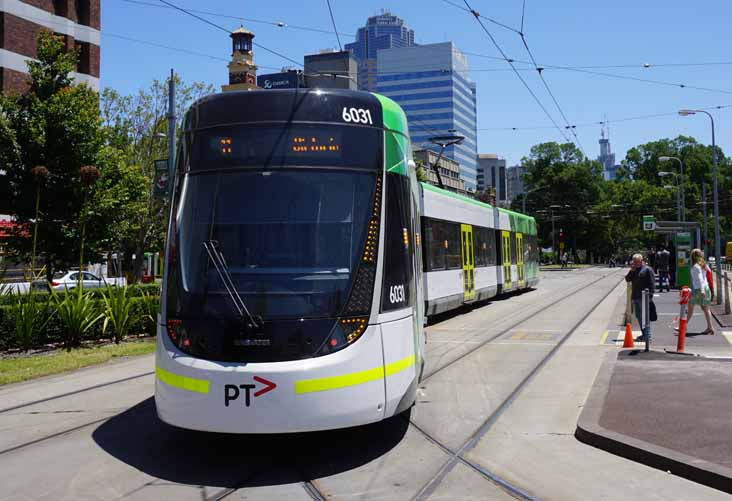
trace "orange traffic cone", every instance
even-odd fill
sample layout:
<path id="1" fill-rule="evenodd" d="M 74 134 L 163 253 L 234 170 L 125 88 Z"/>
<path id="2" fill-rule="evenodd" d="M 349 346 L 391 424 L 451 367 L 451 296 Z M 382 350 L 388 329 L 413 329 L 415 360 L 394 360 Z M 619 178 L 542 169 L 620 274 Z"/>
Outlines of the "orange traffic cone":
<path id="1" fill-rule="evenodd" d="M 626 324 L 624 341 L 623 348 L 634 348 L 634 341 L 631 327 L 630 323 Z"/>

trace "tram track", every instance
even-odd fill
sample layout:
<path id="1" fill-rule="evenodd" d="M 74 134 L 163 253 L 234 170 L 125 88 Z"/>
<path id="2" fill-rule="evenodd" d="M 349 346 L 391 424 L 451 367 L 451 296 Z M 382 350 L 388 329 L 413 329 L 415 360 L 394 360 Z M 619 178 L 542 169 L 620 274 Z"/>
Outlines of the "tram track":
<path id="1" fill-rule="evenodd" d="M 600 299 L 596 301 L 560 339 L 552 349 L 525 375 L 500 404 L 462 444 L 458 449 L 454 450 L 444 444 L 410 419 L 408 424 L 426 439 L 437 446 L 450 456 L 433 476 L 422 487 L 413 499 L 421 501 L 429 498 L 458 463 L 465 465 L 516 498 L 534 501 L 538 499 L 526 490 L 502 478 L 495 473 L 472 461 L 465 457 L 492 428 L 501 416 L 514 402 L 525 388 L 557 353 L 564 344 L 612 293 L 617 285 L 613 285 Z M 490 338 L 475 348 L 430 374 L 431 376 L 456 363 L 472 353 L 496 340 L 531 317 L 548 309 L 612 275 L 614 275 L 610 273 L 541 308 Z"/>

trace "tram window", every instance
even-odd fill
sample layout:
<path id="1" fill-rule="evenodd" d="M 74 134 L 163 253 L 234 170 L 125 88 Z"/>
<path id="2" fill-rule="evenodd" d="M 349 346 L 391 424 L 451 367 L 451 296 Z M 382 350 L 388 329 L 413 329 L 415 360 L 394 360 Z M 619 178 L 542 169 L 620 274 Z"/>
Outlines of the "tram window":
<path id="1" fill-rule="evenodd" d="M 516 255 L 517 257 L 516 250 L 516 235 L 514 232 L 510 232 L 510 253 L 511 261 L 512 265 L 517 263 Z"/>
<path id="2" fill-rule="evenodd" d="M 446 251 L 444 243 L 446 240 L 445 222 L 428 218 L 423 218 L 424 226 L 423 231 L 425 244 L 425 267 L 426 271 L 437 271 L 446 269 Z"/>
<path id="3" fill-rule="evenodd" d="M 414 302 L 414 290 L 413 262 L 415 253 L 411 219 L 411 192 L 409 184 L 409 178 L 396 173 L 386 173 L 386 216 L 385 245 L 382 290 L 381 311 L 390 311 L 411 306 Z"/>
<path id="4" fill-rule="evenodd" d="M 445 222 L 446 230 L 446 241 L 448 242 L 446 250 L 446 263 L 448 269 L 462 269 L 461 238 L 461 229 L 458 223 Z"/>
<path id="5" fill-rule="evenodd" d="M 484 267 L 490 265 L 490 255 L 492 251 L 490 240 L 490 236 L 493 231 L 486 228 L 473 227 L 473 231 L 475 252 L 475 267 Z"/>

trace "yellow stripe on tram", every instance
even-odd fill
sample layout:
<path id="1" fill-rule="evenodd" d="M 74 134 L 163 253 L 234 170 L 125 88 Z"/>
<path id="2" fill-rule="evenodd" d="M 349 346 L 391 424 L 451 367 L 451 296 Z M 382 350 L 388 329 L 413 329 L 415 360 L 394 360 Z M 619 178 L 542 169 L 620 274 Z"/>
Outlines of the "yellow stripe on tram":
<path id="1" fill-rule="evenodd" d="M 341 388 L 352 386 L 380 379 L 386 376 L 394 374 L 406 369 L 415 364 L 415 356 L 412 354 L 402 359 L 384 366 L 344 375 L 298 381 L 294 383 L 294 390 L 296 394 L 300 394 L 331 390 Z"/>
<path id="2" fill-rule="evenodd" d="M 167 371 L 159 367 L 156 367 L 156 375 L 161 381 L 171 386 L 185 390 L 195 392 L 207 394 L 209 391 L 209 381 L 205 380 L 192 378 L 175 374 Z"/>

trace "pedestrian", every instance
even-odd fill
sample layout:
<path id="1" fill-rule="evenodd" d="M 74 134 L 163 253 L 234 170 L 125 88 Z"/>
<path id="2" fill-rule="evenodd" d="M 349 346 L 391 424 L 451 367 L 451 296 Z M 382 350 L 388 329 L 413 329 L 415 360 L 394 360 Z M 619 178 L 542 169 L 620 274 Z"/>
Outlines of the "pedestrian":
<path id="1" fill-rule="evenodd" d="M 648 289 L 652 303 L 655 280 L 653 270 L 645 264 L 642 254 L 636 254 L 632 256 L 631 269 L 624 279 L 632 284 L 631 297 L 636 318 L 643 334 L 634 340 L 639 341 L 647 341 L 650 337 L 650 321 L 648 321 L 646 326 L 643 326 L 642 313 L 643 290 Z"/>
<path id="2" fill-rule="evenodd" d="M 670 279 L 669 272 L 670 252 L 662 245 L 656 256 L 656 261 L 659 277 L 659 289 L 662 293 L 665 284 L 667 292 L 670 292 Z"/>
<path id="3" fill-rule="evenodd" d="M 715 334 L 712 323 L 710 307 L 711 301 L 711 291 L 707 279 L 707 267 L 702 249 L 692 249 L 691 256 L 691 262 L 693 265 L 691 271 L 691 277 L 692 289 L 691 298 L 688 310 L 687 322 L 691 322 L 695 305 L 699 305 L 703 309 L 707 324 L 707 329 L 700 334 Z"/>
<path id="4" fill-rule="evenodd" d="M 565 250 L 562 254 L 560 259 L 561 263 L 561 268 L 563 269 L 567 268 L 568 258 L 567 252 Z"/>
<path id="5" fill-rule="evenodd" d="M 609 259 L 609 266 L 610 268 L 614 268 L 615 266 L 615 260 L 614 256 L 611 255 Z"/>

